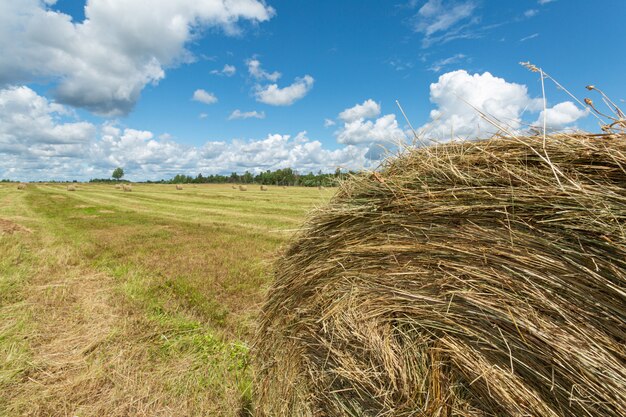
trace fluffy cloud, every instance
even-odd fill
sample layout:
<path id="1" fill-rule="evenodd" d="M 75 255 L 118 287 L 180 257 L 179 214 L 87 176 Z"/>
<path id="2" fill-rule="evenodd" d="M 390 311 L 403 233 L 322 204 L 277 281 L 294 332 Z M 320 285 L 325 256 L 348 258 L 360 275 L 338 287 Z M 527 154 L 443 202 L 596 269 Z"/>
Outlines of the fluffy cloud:
<path id="1" fill-rule="evenodd" d="M 255 118 L 259 119 L 263 119 L 266 117 L 264 112 L 251 111 L 247 112 L 242 112 L 241 110 L 237 109 L 236 108 L 231 114 L 228 119 L 229 120 L 244 119 Z"/>
<path id="2" fill-rule="evenodd" d="M 43 144 L 52 146 L 61 145 L 81 144 L 90 140 L 95 135 L 95 129 L 92 124 L 84 122 L 60 122 L 61 118 L 73 115 L 70 111 L 63 106 L 55 103 L 51 103 L 45 98 L 40 96 L 28 87 L 22 86 L 0 90 L 0 152 L 6 152 L 8 148 L 28 152 L 28 147 Z"/>
<path id="3" fill-rule="evenodd" d="M 229 35 L 240 32 L 238 23 L 243 20 L 255 23 L 266 21 L 273 16 L 274 10 L 259 0 L 218 0 L 210 1 L 180 0 L 175 2 L 168 0 L 88 0 L 85 9 L 86 21 L 78 23 L 72 21 L 70 16 L 48 9 L 45 3 L 38 0 L 21 0 L 0 2 L 0 49 L 9 59 L 0 60 L 0 86 L 43 79 L 59 82 L 53 94 L 62 103 L 80 107 L 102 115 L 116 115 L 128 113 L 137 101 L 142 90 L 147 84 L 159 82 L 165 75 L 165 69 L 193 59 L 185 46 L 201 29 L 209 27 L 219 28 Z"/>
<path id="4" fill-rule="evenodd" d="M 236 67 L 232 65 L 226 64 L 225 64 L 222 70 L 212 70 L 210 73 L 214 75 L 220 75 L 228 77 L 232 77 L 236 72 Z"/>
<path id="5" fill-rule="evenodd" d="M 272 84 L 265 86 L 257 86 L 256 97 L 257 101 L 267 104 L 277 106 L 288 106 L 301 99 L 312 89 L 314 82 L 314 78 L 309 75 L 305 75 L 303 78 L 296 78 L 293 84 L 283 88 L 281 88 L 276 84 Z"/>
<path id="6" fill-rule="evenodd" d="M 440 0 L 428 0 L 418 11 L 414 18 L 414 30 L 424 35 L 422 46 L 427 47 L 438 42 L 446 42 L 454 39 L 470 37 L 472 35 L 464 31 L 469 27 L 477 23 L 477 19 L 473 18 L 473 14 L 477 8 L 476 2 L 469 0 L 456 2 Z"/>
<path id="7" fill-rule="evenodd" d="M 248 68 L 249 74 L 254 78 L 258 80 L 265 80 L 275 82 L 283 75 L 280 72 L 276 71 L 272 73 L 267 72 L 262 69 L 260 61 L 257 59 L 250 59 L 245 62 Z"/>
<path id="8" fill-rule="evenodd" d="M 421 136 L 432 139 L 447 140 L 458 138 L 487 137 L 501 130 L 512 132 L 519 131 L 526 124 L 522 117 L 527 113 L 538 113 L 543 107 L 542 99 L 529 97 L 526 86 L 510 82 L 492 75 L 488 72 L 472 75 L 463 70 L 458 70 L 441 75 L 436 83 L 430 85 L 430 100 L 438 107 L 430 112 L 431 121 L 419 128 Z M 569 104 L 561 103 L 548 110 L 548 117 L 555 122 L 553 126 L 557 126 L 557 121 L 563 127 L 583 116 L 585 112 L 574 112 Z M 498 127 L 481 117 L 481 113 L 489 117 Z"/>
<path id="9" fill-rule="evenodd" d="M 406 140 L 406 134 L 399 128 L 398 123 L 394 114 L 388 114 L 378 118 L 381 112 L 381 106 L 373 100 L 369 99 L 360 104 L 358 104 L 341 112 L 337 117 L 343 122 L 343 126 L 335 132 L 336 138 L 339 143 L 352 146 L 369 147 L 367 157 L 375 160 L 381 158 L 386 148 L 394 146 Z"/>
<path id="10" fill-rule="evenodd" d="M 573 123 L 589 114 L 589 109 L 579 109 L 572 101 L 565 101 L 545 110 L 545 114 L 546 128 L 552 130 L 556 130 L 561 129 Z M 543 127 L 544 119 L 544 113 L 543 109 L 540 113 L 539 118 L 532 124 L 537 127 Z"/>
<path id="11" fill-rule="evenodd" d="M 156 135 L 150 131 L 122 127 L 110 122 L 98 126 L 83 122 L 70 122 L 77 117 L 64 106 L 49 101 L 26 87 L 12 87 L 0 91 L 0 177 L 21 180 L 57 179 L 61 180 L 84 179 L 99 177 L 108 177 L 115 167 L 123 165 L 129 179 L 135 180 L 168 178 L 179 173 L 194 174 L 201 172 L 205 174 L 239 172 L 246 170 L 259 171 L 289 167 L 303 171 L 333 171 L 338 167 L 355 170 L 372 167 L 370 147 L 349 145 L 335 150 L 327 149 L 319 141 L 310 139 L 304 131 L 295 135 L 271 134 L 262 139 L 222 141 L 208 141 L 201 146 L 184 145 L 168 134 Z"/>
<path id="12" fill-rule="evenodd" d="M 206 91 L 202 89 L 199 89 L 194 92 L 192 99 L 199 102 L 206 104 L 213 104 L 217 102 L 218 100 L 216 96 L 212 93 Z"/>
<path id="13" fill-rule="evenodd" d="M 341 112 L 338 117 L 343 121 L 347 123 L 349 122 L 353 122 L 359 119 L 372 118 L 376 117 L 380 114 L 381 110 L 380 105 L 374 101 L 369 99 L 360 104 L 358 104 Z"/>

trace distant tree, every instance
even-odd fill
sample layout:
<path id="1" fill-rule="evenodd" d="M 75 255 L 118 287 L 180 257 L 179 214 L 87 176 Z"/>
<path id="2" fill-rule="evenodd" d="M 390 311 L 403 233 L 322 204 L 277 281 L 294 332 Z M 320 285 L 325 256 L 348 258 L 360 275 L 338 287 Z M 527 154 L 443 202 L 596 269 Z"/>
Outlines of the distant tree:
<path id="1" fill-rule="evenodd" d="M 113 172 L 111 176 L 115 179 L 119 181 L 124 175 L 124 171 L 123 168 L 119 167 L 117 167 Z"/>

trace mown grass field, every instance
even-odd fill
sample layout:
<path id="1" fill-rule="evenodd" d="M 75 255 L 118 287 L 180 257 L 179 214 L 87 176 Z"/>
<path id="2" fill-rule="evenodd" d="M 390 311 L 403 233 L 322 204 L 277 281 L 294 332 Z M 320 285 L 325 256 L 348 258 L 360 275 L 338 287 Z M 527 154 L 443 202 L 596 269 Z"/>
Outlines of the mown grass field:
<path id="1" fill-rule="evenodd" d="M 22 192 L 7 184 L 0 186 L 0 415 L 109 416 L 136 416 L 247 415 L 252 403 L 249 349 L 257 315 L 270 281 L 271 260 L 305 218 L 306 212 L 330 199 L 333 190 L 270 187 L 268 193 L 251 186 L 247 192 L 231 189 L 229 185 L 200 185 L 177 191 L 173 185 L 134 185 L 132 192 L 125 193 L 111 185 L 78 185 L 78 191 L 68 192 L 63 184 L 32 184 Z"/>

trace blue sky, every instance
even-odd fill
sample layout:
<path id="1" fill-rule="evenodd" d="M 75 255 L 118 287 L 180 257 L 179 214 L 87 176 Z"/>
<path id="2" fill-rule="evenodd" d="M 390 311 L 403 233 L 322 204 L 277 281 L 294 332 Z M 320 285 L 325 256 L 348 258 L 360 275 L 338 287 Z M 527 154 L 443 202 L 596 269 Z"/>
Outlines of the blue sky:
<path id="1" fill-rule="evenodd" d="M 617 101 L 626 97 L 623 79 L 626 59 L 616 47 L 625 36 L 626 1 L 612 0 L 590 2 L 583 0 L 448 0 L 370 1 L 150 0 L 22 0 L 0 0 L 0 177 L 24 180 L 105 178 L 117 166 L 123 166 L 131 180 L 167 178 L 175 174 L 222 173 L 265 170 L 289 166 L 304 171 L 375 168 L 382 149 L 411 138 L 407 126 L 394 101 L 398 99 L 424 141 L 487 136 L 498 130 L 478 117 L 472 106 L 498 119 L 505 131 L 521 132 L 529 126 L 541 124 L 543 107 L 539 77 L 517 64 L 523 60 L 539 65 L 580 99 L 587 96 L 600 101 L 583 87 L 594 83 Z M 597 120 L 547 80 L 548 128 L 598 130 Z"/>

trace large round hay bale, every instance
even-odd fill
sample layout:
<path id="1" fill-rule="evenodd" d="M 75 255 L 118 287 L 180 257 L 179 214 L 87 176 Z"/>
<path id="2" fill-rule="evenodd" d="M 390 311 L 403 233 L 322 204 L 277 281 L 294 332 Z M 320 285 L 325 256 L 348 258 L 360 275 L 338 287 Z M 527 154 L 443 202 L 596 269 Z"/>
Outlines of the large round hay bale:
<path id="1" fill-rule="evenodd" d="M 183 186 L 181 184 L 177 184 L 176 186 L 176 190 L 183 190 Z"/>
<path id="2" fill-rule="evenodd" d="M 260 191 L 268 191 L 268 187 L 264 185 L 261 185 L 260 187 Z"/>
<path id="3" fill-rule="evenodd" d="M 75 185 L 67 185 L 67 191 L 76 191 L 76 189 L 77 189 Z"/>
<path id="4" fill-rule="evenodd" d="M 240 191 L 247 191 L 247 186 L 243 185 L 239 185 L 239 187 L 238 187 Z"/>
<path id="5" fill-rule="evenodd" d="M 17 186 L 17 189 L 20 190 L 25 190 L 27 188 L 27 184 L 23 183 L 19 183 Z"/>
<path id="6" fill-rule="evenodd" d="M 122 185 L 124 193 L 125 192 L 132 192 L 132 186 L 129 184 L 124 184 L 125 185 Z"/>
<path id="7" fill-rule="evenodd" d="M 408 151 L 376 173 L 347 181 L 328 206 L 317 211 L 277 262 L 274 282 L 263 310 L 254 352 L 257 374 L 255 384 L 258 415 L 271 416 L 624 416 L 626 397 L 626 136 L 581 136 L 549 136 L 544 149 L 541 138 L 499 138 L 486 141 L 457 143 Z"/>

